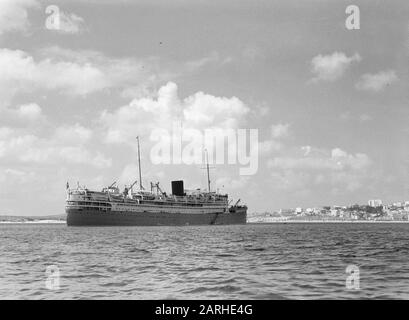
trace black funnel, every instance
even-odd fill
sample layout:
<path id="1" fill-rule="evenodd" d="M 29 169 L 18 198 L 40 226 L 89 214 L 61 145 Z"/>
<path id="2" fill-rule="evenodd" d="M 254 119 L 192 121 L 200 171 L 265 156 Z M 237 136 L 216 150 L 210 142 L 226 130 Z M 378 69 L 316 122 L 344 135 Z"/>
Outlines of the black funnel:
<path id="1" fill-rule="evenodd" d="M 185 195 L 184 191 L 184 187 L 183 180 L 179 180 L 177 181 L 173 181 L 171 182 L 172 190 L 172 194 L 176 196 L 183 196 Z"/>

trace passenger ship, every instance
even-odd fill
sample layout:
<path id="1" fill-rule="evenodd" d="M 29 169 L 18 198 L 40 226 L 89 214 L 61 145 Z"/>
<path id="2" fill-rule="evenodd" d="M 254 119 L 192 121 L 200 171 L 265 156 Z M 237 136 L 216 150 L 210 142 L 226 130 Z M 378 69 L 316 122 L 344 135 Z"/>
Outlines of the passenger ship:
<path id="1" fill-rule="evenodd" d="M 139 144 L 138 140 L 139 182 L 139 189 L 134 192 L 133 187 L 137 184 L 137 180 L 121 192 L 115 182 L 101 191 L 94 191 L 78 186 L 71 190 L 67 182 L 67 197 L 66 202 L 67 226 L 156 226 L 161 225 L 165 226 L 180 225 L 210 225 L 245 224 L 247 217 L 247 205 L 239 205 L 239 200 L 234 205 L 230 204 L 227 194 L 221 194 L 217 192 L 212 192 L 210 188 L 209 167 L 207 160 L 208 191 L 203 191 L 198 189 L 191 191 L 185 190 L 183 181 L 172 181 L 172 194 L 164 193 L 158 183 L 151 183 L 149 192 L 142 185 Z"/>

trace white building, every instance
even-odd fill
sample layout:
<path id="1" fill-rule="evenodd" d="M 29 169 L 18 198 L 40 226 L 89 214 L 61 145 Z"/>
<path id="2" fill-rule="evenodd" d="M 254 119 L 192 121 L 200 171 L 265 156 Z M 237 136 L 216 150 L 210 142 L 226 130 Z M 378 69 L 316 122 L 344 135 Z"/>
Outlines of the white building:
<path id="1" fill-rule="evenodd" d="M 368 205 L 372 207 L 377 207 L 382 206 L 382 200 L 378 199 L 374 200 L 370 200 L 368 201 Z"/>
<path id="2" fill-rule="evenodd" d="M 331 208 L 330 213 L 329 215 L 335 217 L 338 215 L 338 210 L 336 209 L 332 209 Z"/>

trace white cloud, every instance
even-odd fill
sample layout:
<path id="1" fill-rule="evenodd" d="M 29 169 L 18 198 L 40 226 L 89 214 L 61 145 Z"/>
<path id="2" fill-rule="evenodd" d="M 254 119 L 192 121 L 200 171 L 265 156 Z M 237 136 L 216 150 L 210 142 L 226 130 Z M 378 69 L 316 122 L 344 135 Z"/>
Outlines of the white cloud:
<path id="1" fill-rule="evenodd" d="M 346 157 L 347 155 L 347 153 L 341 149 L 339 148 L 335 148 L 331 150 L 331 157 L 334 158 L 339 158 Z"/>
<path id="2" fill-rule="evenodd" d="M 279 151 L 284 148 L 284 144 L 281 139 L 288 137 L 290 124 L 286 123 L 278 123 L 270 126 L 270 136 L 265 140 L 259 142 L 258 149 L 259 155 L 263 156 L 264 155 L 269 155 L 273 152 Z"/>
<path id="3" fill-rule="evenodd" d="M 271 153 L 272 152 L 280 150 L 283 146 L 282 143 L 274 140 L 267 140 L 259 142 L 258 151 L 259 149 L 259 155 L 267 155 Z"/>
<path id="4" fill-rule="evenodd" d="M 133 58 L 110 58 L 98 52 L 89 50 L 77 51 L 55 47 L 48 47 L 36 52 L 36 57 L 20 50 L 0 49 L 0 107 L 8 106 L 12 97 L 19 93 L 32 92 L 38 90 L 57 90 L 62 93 L 76 95 L 85 95 L 107 89 L 115 88 L 131 94 L 136 92 L 136 88 L 145 88 L 146 92 L 164 77 L 168 77 L 169 73 L 156 66 L 157 61 L 153 59 L 146 59 L 140 60 Z"/>
<path id="5" fill-rule="evenodd" d="M 218 178 L 215 183 L 215 187 L 221 189 L 221 192 L 224 192 L 225 189 L 239 189 L 243 188 L 248 185 L 250 180 L 249 176 L 240 176 L 239 178 L 225 177 Z"/>
<path id="6" fill-rule="evenodd" d="M 32 125 L 40 125 L 46 118 L 42 113 L 41 107 L 36 103 L 30 103 L 26 104 L 23 104 L 15 108 L 8 107 L 0 108 L 1 112 L 0 122 L 0 126 L 4 125 L 9 126 L 14 126 L 18 127 Z"/>
<path id="7" fill-rule="evenodd" d="M 369 121 L 373 119 L 371 115 L 365 113 L 353 115 L 350 111 L 346 111 L 339 116 L 341 120 L 346 121 L 351 121 L 356 120 L 362 123 L 365 122 Z"/>
<path id="8" fill-rule="evenodd" d="M 311 81 L 316 82 L 321 80 L 324 81 L 334 81 L 341 77 L 345 72 L 349 68 L 353 62 L 357 62 L 361 61 L 361 56 L 357 53 L 352 56 L 348 57 L 345 53 L 341 52 L 335 52 L 329 55 L 318 55 L 313 58 L 311 62 L 311 71 L 316 75 Z"/>
<path id="9" fill-rule="evenodd" d="M 297 169 L 301 170 L 305 169 L 318 170 L 342 170 L 347 169 L 358 170 L 367 168 L 371 163 L 368 156 L 362 153 L 358 153 L 354 155 L 346 153 L 346 152 L 338 148 L 334 148 L 329 152 L 322 150 L 317 150 L 314 152 L 310 151 L 301 156 L 301 155 L 290 157 L 277 157 L 269 160 L 267 165 L 271 168 L 292 169 Z M 301 148 L 303 152 L 305 149 Z"/>
<path id="10" fill-rule="evenodd" d="M 134 182 L 139 176 L 139 169 L 137 165 L 135 164 L 129 164 L 125 166 L 119 178 L 118 183 L 123 184 L 129 184 Z M 139 180 L 136 186 L 137 188 L 139 185 Z"/>
<path id="11" fill-rule="evenodd" d="M 0 0 L 0 36 L 5 33 L 11 31 L 23 31 L 29 26 L 28 19 L 28 14 L 27 10 L 38 5 L 38 2 L 35 0 Z"/>
<path id="12" fill-rule="evenodd" d="M 132 163 L 126 165 L 122 171 L 119 177 L 118 182 L 119 184 L 128 185 L 128 186 L 136 180 L 138 180 L 137 184 L 135 186 L 136 189 L 139 186 L 139 169 L 137 164 Z M 150 168 L 143 168 L 142 185 L 147 189 L 149 189 L 149 182 L 152 181 L 152 182 L 162 180 L 165 175 L 164 171 L 154 168 L 154 171 Z"/>
<path id="13" fill-rule="evenodd" d="M 334 148 L 330 150 L 319 149 L 308 146 L 302 147 L 291 156 L 280 156 L 270 159 L 267 164 L 275 181 L 276 188 L 290 190 L 308 190 L 316 186 L 325 186 L 336 189 L 343 188 L 348 191 L 354 191 L 364 186 L 364 182 L 368 177 L 368 170 L 372 163 L 369 157 L 363 153 L 350 154 L 339 148 Z M 287 150 L 286 153 L 291 153 L 291 150 Z"/>
<path id="14" fill-rule="evenodd" d="M 361 122 L 365 122 L 373 119 L 372 118 L 370 115 L 366 114 L 361 114 L 359 117 L 359 121 Z"/>
<path id="15" fill-rule="evenodd" d="M 390 85 L 398 80 L 395 70 L 388 70 L 386 71 L 382 71 L 378 73 L 374 74 L 366 74 L 362 75 L 359 81 L 355 84 L 356 89 L 369 91 L 376 92 L 383 90 L 386 86 Z"/>
<path id="16" fill-rule="evenodd" d="M 81 144 L 85 143 L 89 141 L 92 135 L 92 130 L 88 128 L 86 128 L 78 124 L 77 124 L 69 126 L 65 125 L 57 128 L 55 134 L 55 139 L 62 143 L 72 143 L 72 142 L 76 143 Z"/>
<path id="17" fill-rule="evenodd" d="M 76 146 L 72 147 L 62 147 L 56 149 L 58 157 L 67 162 L 73 164 L 85 164 L 99 168 L 106 168 L 111 167 L 112 163 L 111 159 L 107 158 L 102 154 L 98 152 L 94 155 L 85 148 L 81 146 Z"/>
<path id="18" fill-rule="evenodd" d="M 271 171 L 271 186 L 273 189 L 289 191 L 293 192 L 306 191 L 310 190 L 308 186 L 312 179 L 312 175 L 309 173 L 300 171 L 288 170 L 284 170 L 280 171 Z"/>
<path id="19" fill-rule="evenodd" d="M 17 109 L 16 113 L 17 113 L 19 117 L 30 120 L 37 120 L 41 117 L 42 113 L 41 107 L 37 104 L 35 103 L 29 103 L 31 104 L 26 104 L 22 105 Z"/>
<path id="20" fill-rule="evenodd" d="M 0 128 L 0 160 L 10 161 L 36 165 L 48 165 L 64 163 L 69 164 L 83 164 L 100 168 L 111 167 L 112 160 L 97 152 L 94 155 L 84 143 L 86 142 L 78 137 L 89 138 L 90 134 L 89 130 L 78 125 L 70 127 L 56 128 L 55 132 L 48 138 L 41 138 L 35 135 L 6 127 Z"/>
<path id="21" fill-rule="evenodd" d="M 332 172 L 329 178 L 331 183 L 333 187 L 331 191 L 334 193 L 340 193 L 340 192 L 344 193 L 346 191 L 353 192 L 360 189 L 365 186 L 365 176 L 357 172 L 344 172 Z"/>
<path id="22" fill-rule="evenodd" d="M 14 131 L 14 130 L 8 127 L 0 127 L 0 139 L 4 139 L 12 135 Z"/>
<path id="23" fill-rule="evenodd" d="M 60 11 L 60 25 L 58 30 L 56 30 L 63 33 L 72 34 L 76 34 L 81 33 L 84 29 L 84 19 L 76 14 L 63 12 L 64 11 Z"/>
<path id="24" fill-rule="evenodd" d="M 108 78 L 96 67 L 89 63 L 80 64 L 69 62 L 55 62 L 50 59 L 46 59 L 36 62 L 33 57 L 22 51 L 18 50 L 0 49 L 0 70 L 3 70 L 0 74 L 0 83 L 2 87 L 2 94 L 9 90 L 14 93 L 20 90 L 29 91 L 37 88 L 65 90 L 75 94 L 85 94 L 105 88 L 110 85 Z"/>
<path id="25" fill-rule="evenodd" d="M 173 123 L 183 121 L 183 129 L 189 129 L 189 128 L 202 130 L 211 128 L 215 129 L 219 128 L 226 129 L 238 127 L 250 110 L 242 101 L 235 97 L 228 98 L 224 97 L 218 97 L 200 92 L 198 92 L 182 100 L 178 95 L 177 86 L 174 82 L 169 82 L 158 90 L 156 99 L 151 97 L 134 99 L 130 104 L 121 107 L 113 112 L 104 111 L 101 116 L 101 120 L 107 129 L 106 141 L 120 143 L 134 141 L 136 135 L 140 135 L 144 132 L 150 132 L 154 129 L 165 129 L 170 130 Z"/>
<path id="26" fill-rule="evenodd" d="M 253 44 L 248 44 L 244 49 L 242 53 L 242 57 L 247 60 L 254 62 L 258 60 L 262 59 L 266 56 L 265 55 L 263 51 L 260 47 Z"/>
<path id="27" fill-rule="evenodd" d="M 272 125 L 271 128 L 271 132 L 272 138 L 280 138 L 288 136 L 289 132 L 289 126 L 288 122 L 287 124 L 277 123 L 279 124 Z"/>
<path id="28" fill-rule="evenodd" d="M 222 57 L 219 53 L 214 51 L 210 54 L 202 58 L 196 60 L 188 61 L 186 64 L 187 69 L 190 71 L 195 71 L 201 69 L 206 66 L 211 64 L 224 65 L 230 63 L 233 59 L 230 57 Z"/>
<path id="29" fill-rule="evenodd" d="M 0 170 L 0 183 L 6 183 L 10 187 L 10 183 L 14 187 L 17 185 L 21 186 L 23 184 L 27 183 L 31 180 L 32 180 L 36 178 L 36 176 L 35 172 L 31 171 L 22 170 L 11 168 L 7 168 L 3 170 Z M 12 192 L 16 189 L 12 188 L 11 188 Z M 9 190 L 10 193 L 10 188 Z"/>
<path id="30" fill-rule="evenodd" d="M 303 155 L 306 156 L 310 154 L 312 150 L 312 147 L 310 146 L 302 146 L 301 149 L 302 152 L 303 150 Z"/>
<path id="31" fill-rule="evenodd" d="M 99 69 L 109 79 L 110 87 L 124 87 L 124 92 L 143 88 L 146 90 L 169 78 L 173 78 L 177 77 L 178 72 L 169 71 L 168 66 L 161 64 L 162 60 L 154 56 L 142 58 L 128 57 L 115 58 L 105 55 L 99 51 L 89 50 L 73 50 L 56 46 L 50 46 L 41 49 L 37 52 L 45 59 L 51 59 L 58 62 L 65 62 L 69 61 L 78 65 L 91 64 Z M 178 64 L 177 69 L 183 68 Z"/>
<path id="32" fill-rule="evenodd" d="M 33 55 L 21 50 L 0 49 L 0 103 L 0 107 L 8 106 L 14 96 L 21 93 L 34 92 L 40 90 L 56 90 L 64 94 L 85 95 L 109 89 L 117 89 L 122 97 L 141 99 L 157 95 L 157 86 L 170 78 L 175 78 L 190 71 L 185 64 L 172 64 L 165 66 L 158 58 L 150 57 L 141 59 L 133 58 L 114 58 L 106 56 L 98 51 L 86 50 L 72 50 L 55 46 L 51 46 L 36 51 Z M 197 107 L 195 99 L 199 100 L 204 104 L 206 99 L 209 103 L 214 102 L 219 105 L 225 102 L 219 102 L 222 98 L 213 97 L 199 92 L 195 95 L 188 98 L 192 99 L 192 107 Z M 240 104 L 237 98 L 231 97 L 232 103 Z M 190 114 L 186 109 L 186 117 L 194 116 L 195 110 Z"/>
<path id="33" fill-rule="evenodd" d="M 195 93 L 195 94 L 184 99 L 183 112 L 185 121 L 191 124 L 193 128 L 206 128 L 213 127 L 232 128 L 236 128 L 243 116 L 245 116 L 250 110 L 242 101 L 235 97 L 228 98 L 224 97 L 218 97 L 200 92 Z"/>

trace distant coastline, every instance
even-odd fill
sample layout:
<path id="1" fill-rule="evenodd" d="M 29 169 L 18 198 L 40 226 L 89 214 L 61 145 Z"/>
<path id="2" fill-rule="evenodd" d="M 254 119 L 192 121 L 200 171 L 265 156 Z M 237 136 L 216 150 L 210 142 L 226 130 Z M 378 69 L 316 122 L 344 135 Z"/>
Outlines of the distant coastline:
<path id="1" fill-rule="evenodd" d="M 0 224 L 65 224 L 66 222 L 66 218 L 64 213 L 63 215 L 59 215 L 39 216 L 18 216 L 4 215 L 0 215 Z"/>
<path id="2" fill-rule="evenodd" d="M 400 221 L 392 220 L 287 220 L 267 221 L 251 221 L 251 220 L 246 223 L 251 224 L 302 224 L 315 223 L 330 224 L 334 223 L 345 224 L 361 224 L 359 223 L 371 224 L 384 223 L 389 224 L 404 223 L 402 224 L 409 223 L 409 221 L 404 220 Z"/>
<path id="3" fill-rule="evenodd" d="M 36 220 L 32 221 L 0 221 L 0 224 L 64 224 L 67 222 L 60 220 Z"/>
<path id="4" fill-rule="evenodd" d="M 256 224 L 258 223 L 262 224 L 281 223 L 408 223 L 409 221 L 406 219 L 394 219 L 390 218 L 380 217 L 369 219 L 359 219 L 355 218 L 353 219 L 345 217 L 323 216 L 324 215 L 316 216 L 282 216 L 262 215 L 256 215 L 252 214 L 254 215 L 249 216 L 247 220 L 248 223 Z"/>

